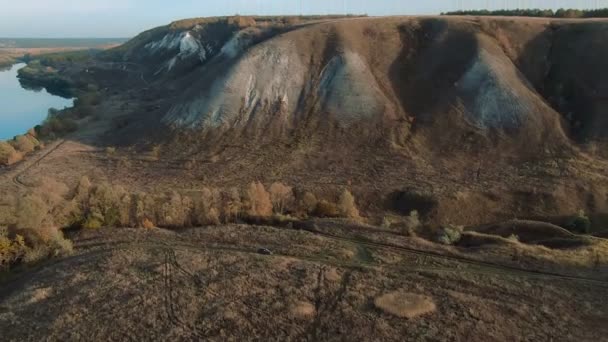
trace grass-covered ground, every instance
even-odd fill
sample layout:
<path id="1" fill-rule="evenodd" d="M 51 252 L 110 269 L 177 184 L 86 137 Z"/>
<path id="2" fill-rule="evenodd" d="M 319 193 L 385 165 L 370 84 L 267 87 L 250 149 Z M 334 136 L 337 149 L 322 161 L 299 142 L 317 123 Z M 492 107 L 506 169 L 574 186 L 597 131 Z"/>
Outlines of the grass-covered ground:
<path id="1" fill-rule="evenodd" d="M 523 338 L 559 341 L 600 339 L 607 334 L 605 319 L 608 315 L 605 283 L 540 275 L 458 262 L 446 257 L 431 257 L 393 249 L 362 244 L 356 240 L 341 240 L 322 236 L 306 231 L 264 226 L 223 225 L 177 231 L 157 229 L 115 229 L 85 230 L 71 236 L 74 242 L 74 254 L 20 272 L 6 280 L 0 291 L 0 327 L 8 340 L 69 340 L 84 337 L 97 340 L 297 340 L 321 341 L 347 339 L 362 341 L 375 340 L 395 341 L 412 340 L 454 341 L 519 340 Z M 272 256 L 259 253 L 260 247 L 273 251 Z M 339 228 L 342 223 L 334 222 L 329 227 Z M 404 239 L 400 243 L 411 244 L 412 240 Z"/>

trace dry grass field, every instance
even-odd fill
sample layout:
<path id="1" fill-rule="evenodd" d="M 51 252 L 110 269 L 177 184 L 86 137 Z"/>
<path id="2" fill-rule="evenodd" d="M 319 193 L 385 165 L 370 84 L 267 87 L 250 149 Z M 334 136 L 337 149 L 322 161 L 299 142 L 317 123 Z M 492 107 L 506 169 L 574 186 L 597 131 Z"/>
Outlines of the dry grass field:
<path id="1" fill-rule="evenodd" d="M 214 227 L 189 229 L 178 232 L 162 230 L 107 229 L 80 232 L 73 236 L 75 251 L 71 257 L 54 260 L 17 274 L 4 284 L 1 297 L 0 325 L 7 340 L 71 340 L 84 338 L 102 340 L 185 340 L 198 339 L 221 340 L 255 339 L 284 340 L 338 340 L 343 338 L 365 340 L 454 340 L 462 341 L 517 340 L 523 336 L 535 340 L 595 340 L 606 336 L 607 282 L 565 278 L 458 262 L 445 257 L 433 257 L 327 238 L 304 231 L 248 225 L 227 225 Z M 259 247 L 271 250 L 273 255 L 258 254 Z M 409 245 L 408 239 L 401 239 L 404 245 Z"/>

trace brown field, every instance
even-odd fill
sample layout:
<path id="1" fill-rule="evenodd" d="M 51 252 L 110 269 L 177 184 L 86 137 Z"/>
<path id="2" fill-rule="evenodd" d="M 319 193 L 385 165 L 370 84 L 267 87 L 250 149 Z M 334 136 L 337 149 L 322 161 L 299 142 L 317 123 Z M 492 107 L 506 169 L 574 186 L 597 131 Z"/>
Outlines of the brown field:
<path id="1" fill-rule="evenodd" d="M 72 256 L 52 261 L 17 274 L 2 286 L 0 324 L 7 340 L 72 339 L 120 340 L 128 339 L 177 340 L 207 339 L 334 340 L 346 337 L 359 340 L 459 340 L 466 341 L 517 340 L 524 336 L 536 340 L 594 340 L 606 335 L 607 282 L 579 278 L 571 279 L 481 265 L 463 263 L 439 256 L 427 256 L 376 246 L 361 244 L 356 240 L 336 240 L 306 232 L 259 226 L 229 225 L 180 231 L 117 229 L 81 232 L 72 237 L 76 251 Z M 392 302 L 391 309 L 383 309 L 395 290 L 423 302 L 414 306 L 409 302 Z M 267 256 L 256 253 L 260 247 L 271 249 L 275 254 Z M 402 246 L 412 246 L 410 239 L 400 239 Z"/>
<path id="2" fill-rule="evenodd" d="M 27 54 L 34 56 L 45 54 L 52 53 L 83 50 L 83 48 L 68 48 L 59 47 L 57 48 L 0 48 L 0 65 L 10 65 L 14 63 L 16 59 L 20 58 Z"/>

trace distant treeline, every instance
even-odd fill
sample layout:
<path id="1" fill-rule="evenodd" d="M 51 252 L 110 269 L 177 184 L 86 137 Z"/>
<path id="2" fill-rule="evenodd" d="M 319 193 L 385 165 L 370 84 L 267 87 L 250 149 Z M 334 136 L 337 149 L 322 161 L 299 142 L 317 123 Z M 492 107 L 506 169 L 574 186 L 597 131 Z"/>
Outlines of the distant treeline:
<path id="1" fill-rule="evenodd" d="M 589 10 L 567 9 L 562 8 L 555 11 L 551 9 L 521 9 L 499 10 L 489 11 L 491 10 L 472 10 L 458 11 L 442 13 L 442 15 L 453 15 L 476 16 L 510 16 L 533 17 L 560 18 L 608 18 L 608 8 Z"/>
<path id="2" fill-rule="evenodd" d="M 122 44 L 129 39 L 123 38 L 0 38 L 0 48 L 52 48 L 63 47 L 86 48 L 98 47 L 107 45 Z"/>

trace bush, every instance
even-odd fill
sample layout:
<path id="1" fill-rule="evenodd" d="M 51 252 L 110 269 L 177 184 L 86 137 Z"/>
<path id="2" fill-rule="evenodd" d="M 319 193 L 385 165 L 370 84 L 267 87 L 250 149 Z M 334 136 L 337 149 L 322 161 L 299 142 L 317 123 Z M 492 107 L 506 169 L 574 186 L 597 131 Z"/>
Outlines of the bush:
<path id="1" fill-rule="evenodd" d="M 14 239 L 10 239 L 9 237 L 5 236 L 0 236 L 0 268 L 8 268 L 22 258 L 26 251 L 26 248 L 24 238 L 20 235 L 16 235 Z"/>
<path id="2" fill-rule="evenodd" d="M 330 218 L 335 217 L 339 217 L 340 215 L 340 211 L 337 205 L 328 201 L 324 200 L 322 200 L 318 202 L 314 212 L 315 216 L 322 217 L 328 217 Z"/>
<path id="3" fill-rule="evenodd" d="M 586 216 L 585 212 L 581 210 L 569 220 L 566 226 L 570 231 L 577 233 L 583 234 L 587 234 L 591 232 L 591 223 L 590 219 Z"/>
<path id="4" fill-rule="evenodd" d="M 247 192 L 249 203 L 249 210 L 248 214 L 252 217 L 268 217 L 272 215 L 273 211 L 273 206 L 271 200 L 270 195 L 265 189 L 263 185 L 259 182 L 252 182 L 249 187 Z"/>
<path id="5" fill-rule="evenodd" d="M 74 102 L 74 106 L 78 109 L 95 106 L 99 105 L 101 101 L 101 97 L 99 93 L 97 91 L 93 90 L 92 90 L 78 97 Z"/>
<path id="6" fill-rule="evenodd" d="M 314 213 L 317 207 L 318 201 L 316 197 L 313 193 L 309 192 L 305 192 L 299 202 L 299 211 L 309 215 Z"/>
<path id="7" fill-rule="evenodd" d="M 131 198 L 121 186 L 112 186 L 106 183 L 104 183 L 98 186 L 92 187 L 87 201 L 84 208 L 86 220 L 92 219 L 93 223 L 97 220 L 105 226 L 128 226 L 130 222 L 130 212 Z"/>
<path id="8" fill-rule="evenodd" d="M 154 223 L 150 220 L 148 218 L 144 218 L 143 222 L 142 223 L 142 228 L 149 229 L 151 229 L 155 227 Z"/>
<path id="9" fill-rule="evenodd" d="M 23 154 L 26 154 L 32 152 L 39 144 L 38 140 L 35 138 L 29 135 L 20 135 L 15 137 L 13 141 L 11 143 L 12 145 L 15 149 Z"/>
<path id="10" fill-rule="evenodd" d="M 215 189 L 204 188 L 194 200 L 193 223 L 200 225 L 216 225 L 220 223 L 220 214 L 217 207 L 221 197 L 221 194 Z"/>
<path id="11" fill-rule="evenodd" d="M 344 217 L 355 219 L 359 219 L 360 215 L 359 211 L 356 205 L 354 196 L 346 188 L 342 193 L 340 197 L 338 206 L 339 208 L 340 214 Z"/>
<path id="12" fill-rule="evenodd" d="M 53 138 L 66 135 L 75 131 L 78 127 L 77 123 L 73 120 L 59 113 L 55 115 L 49 113 L 49 115 L 43 124 L 36 127 L 36 132 L 39 136 L 44 137 Z"/>
<path id="13" fill-rule="evenodd" d="M 450 225 L 443 227 L 438 237 L 438 241 L 443 244 L 448 245 L 452 245 L 458 242 L 461 238 L 463 227 L 461 226 Z"/>
<path id="14" fill-rule="evenodd" d="M 160 221 L 157 223 L 161 226 L 175 228 L 191 225 L 191 212 L 193 208 L 192 201 L 189 197 L 182 197 L 178 192 L 173 192 L 165 197 L 164 203 L 161 205 L 160 212 L 161 210 Z"/>
<path id="15" fill-rule="evenodd" d="M 19 200 L 17 208 L 17 222 L 16 226 L 19 228 L 23 228 L 36 229 L 40 227 L 44 224 L 50 209 L 40 196 L 33 194 L 29 194 Z"/>
<path id="16" fill-rule="evenodd" d="M 232 222 L 236 221 L 239 217 L 242 209 L 242 202 L 240 192 L 238 189 L 233 187 L 226 192 L 222 194 L 222 210 L 225 223 L 226 222 Z"/>
<path id="17" fill-rule="evenodd" d="M 65 239 L 62 233 L 59 229 L 51 227 L 46 228 L 28 229 L 22 229 L 12 228 L 8 236 L 4 236 L 0 237 L 0 264 L 6 267 L 21 262 L 27 263 L 34 262 L 50 257 L 60 256 L 70 254 L 73 248 L 71 241 Z"/>
<path id="18" fill-rule="evenodd" d="M 422 225 L 419 218 L 418 212 L 414 209 L 410 214 L 410 215 L 405 218 L 405 227 L 406 231 L 409 235 L 413 235 L 414 232 L 419 229 Z"/>
<path id="19" fill-rule="evenodd" d="M 103 218 L 99 217 L 95 215 L 90 215 L 92 216 L 87 217 L 85 221 L 82 224 L 82 228 L 87 229 L 99 229 L 102 227 L 103 223 Z"/>
<path id="20" fill-rule="evenodd" d="M 271 185 L 270 189 L 270 194 L 271 200 L 275 213 L 280 214 L 284 214 L 285 210 L 288 206 L 292 205 L 294 201 L 294 196 L 292 188 L 280 182 L 276 182 Z"/>
<path id="21" fill-rule="evenodd" d="M 8 166 L 13 164 L 17 162 L 22 159 L 22 154 L 16 151 L 13 146 L 5 142 L 0 142 L 0 165 Z"/>

